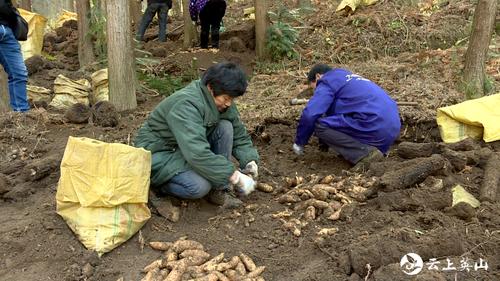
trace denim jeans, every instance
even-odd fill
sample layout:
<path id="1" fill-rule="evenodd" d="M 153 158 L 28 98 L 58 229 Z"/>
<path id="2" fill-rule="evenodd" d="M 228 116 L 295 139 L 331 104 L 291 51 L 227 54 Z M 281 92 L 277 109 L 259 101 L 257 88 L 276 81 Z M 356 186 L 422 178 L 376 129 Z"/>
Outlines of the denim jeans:
<path id="1" fill-rule="evenodd" d="M 10 100 L 10 104 L 13 110 L 20 112 L 28 111 L 30 108 L 27 99 L 27 92 L 26 87 L 28 79 L 28 74 L 26 66 L 23 59 L 20 44 L 14 36 L 12 31 L 9 26 L 0 25 L 0 63 L 8 75 L 8 84 Z"/>
<path id="2" fill-rule="evenodd" d="M 158 14 L 159 24 L 159 34 L 158 38 L 160 42 L 166 42 L 166 34 L 167 22 L 169 7 L 167 3 L 153 3 L 148 5 L 144 14 L 141 21 L 136 38 L 139 41 L 143 41 L 146 30 L 150 24 L 156 14 Z"/>
<path id="3" fill-rule="evenodd" d="M 188 170 L 177 175 L 170 179 L 165 186 L 160 187 L 161 192 L 185 199 L 198 199 L 207 195 L 212 188 L 211 183 L 193 170 Z M 228 159 L 232 156 L 233 136 L 233 128 L 231 122 L 225 120 L 221 120 L 212 134 L 208 136 L 208 141 L 211 147 L 211 149 L 215 154 L 222 155 Z M 219 186 L 213 188 L 220 189 L 226 189 L 228 186 Z"/>
<path id="4" fill-rule="evenodd" d="M 317 122 L 315 128 L 315 135 L 318 137 L 320 144 L 324 144 L 331 148 L 352 164 L 355 164 L 361 159 L 368 155 L 372 150 L 377 149 L 375 147 L 362 143 L 357 140 L 346 134 L 326 126 Z"/>

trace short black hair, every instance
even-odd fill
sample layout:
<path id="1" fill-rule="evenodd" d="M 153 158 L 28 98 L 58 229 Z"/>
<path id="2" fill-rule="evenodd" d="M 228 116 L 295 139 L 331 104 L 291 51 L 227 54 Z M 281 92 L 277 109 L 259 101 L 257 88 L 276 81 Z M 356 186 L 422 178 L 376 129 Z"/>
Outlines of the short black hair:
<path id="1" fill-rule="evenodd" d="M 234 63 L 230 62 L 222 62 L 209 67 L 206 71 L 202 76 L 201 80 L 203 84 L 207 86 L 210 85 L 213 91 L 215 97 L 223 94 L 226 94 L 232 97 L 237 97 L 242 96 L 245 92 L 248 85 L 247 78 L 244 72 L 241 67 Z"/>
<path id="2" fill-rule="evenodd" d="M 331 70 L 333 68 L 326 64 L 317 64 L 313 66 L 309 72 L 307 78 L 309 83 L 315 82 L 316 80 L 316 75 L 319 74 L 323 75 L 325 73 Z"/>

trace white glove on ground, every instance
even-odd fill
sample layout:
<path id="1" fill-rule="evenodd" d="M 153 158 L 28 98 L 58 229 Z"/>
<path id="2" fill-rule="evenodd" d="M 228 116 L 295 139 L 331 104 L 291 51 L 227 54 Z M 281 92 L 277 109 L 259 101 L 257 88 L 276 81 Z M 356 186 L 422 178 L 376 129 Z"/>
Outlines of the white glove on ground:
<path id="1" fill-rule="evenodd" d="M 251 175 L 253 179 L 257 179 L 258 177 L 258 166 L 255 161 L 252 161 L 248 163 L 243 171 L 244 174 Z"/>
<path id="2" fill-rule="evenodd" d="M 304 147 L 300 145 L 298 145 L 294 143 L 293 146 L 293 150 L 295 154 L 299 155 L 303 155 L 304 153 Z"/>
<path id="3" fill-rule="evenodd" d="M 229 179 L 230 183 L 231 183 L 235 186 L 235 190 L 239 193 L 244 195 L 248 195 L 255 190 L 255 181 L 250 177 L 238 171 L 235 171 L 231 177 Z"/>

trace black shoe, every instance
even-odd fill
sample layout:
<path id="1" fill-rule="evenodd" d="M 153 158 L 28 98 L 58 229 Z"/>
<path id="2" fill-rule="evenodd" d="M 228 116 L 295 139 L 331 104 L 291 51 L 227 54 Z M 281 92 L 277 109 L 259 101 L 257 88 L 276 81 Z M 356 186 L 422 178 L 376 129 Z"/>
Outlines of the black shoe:
<path id="1" fill-rule="evenodd" d="M 233 209 L 231 208 L 236 208 L 240 207 L 243 203 L 240 199 L 236 198 L 236 196 L 231 192 L 227 190 L 215 190 L 213 189 L 208 195 L 208 201 L 216 205 L 222 206 L 224 208 Z"/>
<path id="2" fill-rule="evenodd" d="M 374 149 L 367 155 L 356 163 L 355 166 L 351 168 L 351 171 L 360 173 L 368 170 L 370 164 L 374 162 L 378 162 L 384 158 L 384 156 L 378 149 Z"/>

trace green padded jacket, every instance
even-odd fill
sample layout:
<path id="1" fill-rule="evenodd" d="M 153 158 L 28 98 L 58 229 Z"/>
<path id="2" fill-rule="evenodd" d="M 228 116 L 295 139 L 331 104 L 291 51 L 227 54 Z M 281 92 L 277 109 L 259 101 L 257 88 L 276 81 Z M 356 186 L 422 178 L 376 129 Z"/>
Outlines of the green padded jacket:
<path id="1" fill-rule="evenodd" d="M 152 152 L 151 186 L 158 186 L 162 185 L 179 173 L 189 170 L 193 170 L 216 186 L 228 184 L 228 179 L 235 170 L 233 163 L 221 155 L 214 154 L 211 150 L 207 138 L 214 130 L 218 122 L 223 119 L 230 121 L 233 126 L 234 133 L 232 154 L 239 162 L 240 168 L 244 168 L 250 161 L 260 161 L 257 151 L 254 147 L 245 127 L 241 122 L 239 112 L 234 102 L 225 113 L 218 113 L 213 97 L 206 86 L 202 84 L 200 80 L 196 80 L 184 88 L 176 92 L 159 103 L 139 130 L 134 142 L 135 146 L 144 148 Z"/>

